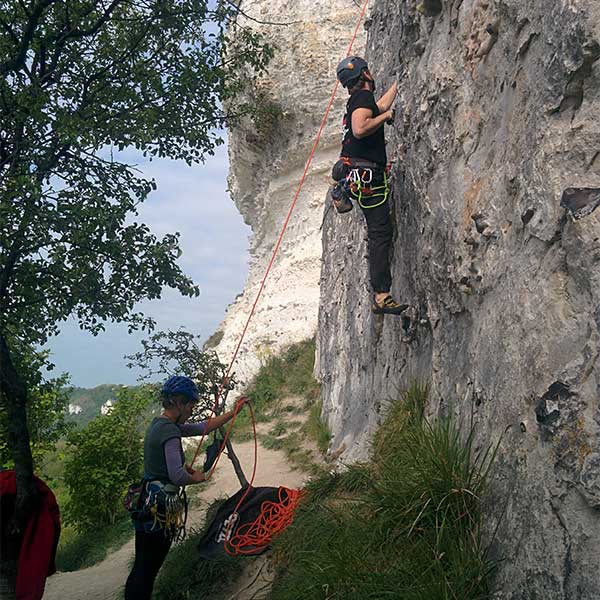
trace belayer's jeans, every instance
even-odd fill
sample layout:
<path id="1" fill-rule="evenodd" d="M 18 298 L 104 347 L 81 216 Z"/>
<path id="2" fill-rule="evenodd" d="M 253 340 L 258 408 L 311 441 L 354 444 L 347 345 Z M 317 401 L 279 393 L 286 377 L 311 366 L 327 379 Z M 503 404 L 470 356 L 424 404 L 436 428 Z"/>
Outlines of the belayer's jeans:
<path id="1" fill-rule="evenodd" d="M 171 545 L 171 539 L 165 536 L 162 529 L 154 532 L 148 533 L 141 531 L 136 531 L 135 538 L 135 561 L 131 572 L 127 580 L 125 588 L 125 600 L 150 600 L 155 579 L 167 555 Z"/>
<path id="2" fill-rule="evenodd" d="M 393 237 L 393 228 L 391 220 L 389 200 L 391 194 L 384 203 L 373 208 L 365 208 L 361 207 L 366 219 L 368 238 L 368 255 L 371 285 L 376 293 L 389 292 L 391 288 L 390 249 Z"/>

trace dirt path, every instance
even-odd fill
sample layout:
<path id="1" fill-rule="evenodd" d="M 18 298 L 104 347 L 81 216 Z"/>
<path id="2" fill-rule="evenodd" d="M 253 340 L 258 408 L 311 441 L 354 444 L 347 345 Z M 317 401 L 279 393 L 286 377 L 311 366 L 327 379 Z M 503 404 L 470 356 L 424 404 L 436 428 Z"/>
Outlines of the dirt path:
<path id="1" fill-rule="evenodd" d="M 43 600 L 111 600 L 122 597 L 122 590 L 129 571 L 134 549 L 133 539 L 120 549 L 107 557 L 104 561 L 89 568 L 74 572 L 58 573 L 48 579 Z M 223 456 L 220 461 L 212 482 L 201 489 L 192 499 L 187 526 L 203 525 L 205 509 L 215 499 L 235 493 L 240 487 L 230 462 Z M 298 471 L 293 471 L 286 460 L 285 454 L 281 451 L 268 450 L 259 445 L 258 450 L 258 467 L 254 486 L 277 486 L 282 485 L 293 488 L 302 487 L 306 475 Z M 254 456 L 254 442 L 235 444 L 235 450 L 249 479 L 252 471 Z"/>

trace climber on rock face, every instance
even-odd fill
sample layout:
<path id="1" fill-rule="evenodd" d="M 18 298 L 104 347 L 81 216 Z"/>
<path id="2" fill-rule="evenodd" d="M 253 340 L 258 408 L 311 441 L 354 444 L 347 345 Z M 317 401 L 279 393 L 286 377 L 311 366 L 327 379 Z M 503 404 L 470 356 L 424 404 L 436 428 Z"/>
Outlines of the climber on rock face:
<path id="1" fill-rule="evenodd" d="M 334 167 L 332 175 L 337 182 L 340 195 L 344 191 L 359 204 L 365 217 L 367 226 L 370 279 L 374 292 L 373 312 L 377 314 L 399 314 L 407 308 L 407 304 L 399 304 L 390 296 L 391 278 L 389 255 L 393 234 L 393 229 L 390 212 L 387 159 L 384 132 L 384 124 L 393 122 L 394 113 L 391 109 L 399 88 L 396 81 L 376 102 L 374 96 L 375 82 L 364 59 L 353 55 L 341 61 L 337 68 L 337 78 L 350 94 L 343 123 L 343 141 L 340 159 Z M 342 213 L 351 208 L 340 207 L 336 194 L 332 194 L 337 210 Z"/>

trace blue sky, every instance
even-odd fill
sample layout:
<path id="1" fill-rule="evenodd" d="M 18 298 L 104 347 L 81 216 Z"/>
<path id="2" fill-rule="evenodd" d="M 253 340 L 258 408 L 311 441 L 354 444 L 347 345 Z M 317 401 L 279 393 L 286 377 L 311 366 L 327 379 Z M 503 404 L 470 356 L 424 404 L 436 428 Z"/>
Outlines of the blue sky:
<path id="1" fill-rule="evenodd" d="M 181 232 L 180 245 L 184 253 L 179 261 L 184 270 L 201 288 L 201 296 L 191 299 L 182 297 L 173 290 L 165 290 L 162 299 L 140 304 L 142 311 L 157 320 L 157 329 L 175 329 L 182 326 L 205 339 L 213 333 L 224 316 L 226 308 L 243 289 L 248 269 L 248 238 L 251 231 L 244 223 L 228 193 L 226 180 L 228 169 L 227 149 L 225 145 L 218 147 L 215 156 L 207 158 L 206 163 L 189 167 L 183 162 L 155 159 L 151 162 L 136 161 L 138 167 L 147 177 L 156 179 L 157 189 L 140 208 L 139 220 L 147 224 L 158 237 L 176 231 Z M 95 337 L 79 329 L 76 322 L 71 320 L 64 325 L 61 334 L 48 343 L 57 372 L 70 372 L 73 386 L 91 387 L 104 383 L 135 384 L 139 373 L 127 368 L 123 356 L 138 351 L 143 334 L 127 334 L 127 326 L 107 324 L 106 331 Z"/>

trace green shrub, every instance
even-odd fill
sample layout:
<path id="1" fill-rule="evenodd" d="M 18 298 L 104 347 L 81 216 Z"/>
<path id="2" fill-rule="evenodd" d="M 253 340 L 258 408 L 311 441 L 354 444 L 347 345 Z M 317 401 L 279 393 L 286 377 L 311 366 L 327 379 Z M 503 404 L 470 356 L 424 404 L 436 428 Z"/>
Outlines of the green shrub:
<path id="1" fill-rule="evenodd" d="M 65 463 L 64 480 L 69 492 L 69 497 L 64 512 L 67 523 L 74 525 L 80 530 L 95 529 L 100 525 L 114 524 L 122 508 L 123 495 L 129 484 L 141 477 L 143 458 L 143 433 L 148 420 L 148 407 L 154 396 L 153 386 L 142 386 L 130 391 L 125 387 L 119 392 L 117 401 L 109 414 L 97 416 L 83 429 L 72 433 L 68 439 Z"/>

